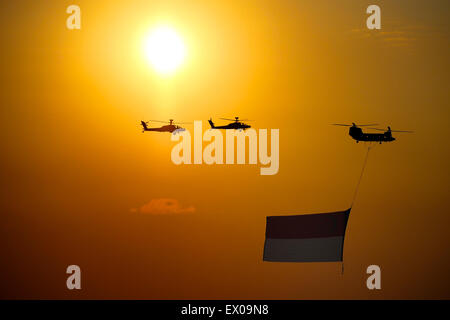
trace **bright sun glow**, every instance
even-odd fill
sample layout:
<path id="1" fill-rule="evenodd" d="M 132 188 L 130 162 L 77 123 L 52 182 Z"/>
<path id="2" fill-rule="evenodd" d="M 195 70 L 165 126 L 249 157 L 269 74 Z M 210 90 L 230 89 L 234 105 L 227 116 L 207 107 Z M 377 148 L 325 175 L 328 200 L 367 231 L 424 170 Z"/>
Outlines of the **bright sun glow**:
<path id="1" fill-rule="evenodd" d="M 186 55 L 186 49 L 182 40 L 174 30 L 165 26 L 154 29 L 148 36 L 145 42 L 145 53 L 150 62 L 157 72 L 161 74 L 169 74 L 174 72 L 182 63 Z"/>

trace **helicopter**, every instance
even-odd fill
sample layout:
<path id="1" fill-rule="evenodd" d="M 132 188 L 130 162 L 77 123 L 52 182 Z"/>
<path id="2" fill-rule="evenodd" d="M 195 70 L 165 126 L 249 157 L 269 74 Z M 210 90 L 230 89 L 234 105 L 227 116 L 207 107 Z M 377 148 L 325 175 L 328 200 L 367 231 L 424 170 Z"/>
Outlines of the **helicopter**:
<path id="1" fill-rule="evenodd" d="M 234 121 L 224 126 L 215 126 L 211 117 L 208 121 L 211 127 L 211 129 L 234 129 L 245 130 L 251 127 L 251 126 L 239 121 L 239 117 L 235 117 L 235 119 L 221 118 L 219 118 L 223 120 Z M 243 119 L 245 120 L 240 120 L 243 121 L 249 121 L 251 120 Z"/>
<path id="2" fill-rule="evenodd" d="M 392 132 L 412 133 L 414 131 L 391 130 L 390 126 L 387 127 L 387 130 L 376 128 L 368 128 L 375 130 L 381 131 L 385 132 L 381 134 L 375 133 L 364 133 L 360 127 L 368 127 L 373 126 L 378 124 L 357 125 L 353 122 L 351 125 L 347 124 L 332 124 L 338 126 L 346 126 L 350 127 L 349 130 L 349 134 L 358 144 L 359 141 L 378 142 L 381 144 L 383 142 L 391 142 L 397 139 L 392 136 Z"/>
<path id="3" fill-rule="evenodd" d="M 172 132 L 179 131 L 184 131 L 185 129 L 177 125 L 180 124 L 188 124 L 186 123 L 176 123 L 172 122 L 174 121 L 173 119 L 169 119 L 169 121 L 165 121 L 151 120 L 150 121 L 162 123 L 170 123 L 167 125 L 165 125 L 158 128 L 149 128 L 148 125 L 149 121 L 145 122 L 141 121 L 142 128 L 143 126 L 143 130 L 142 132 L 148 131 L 167 132 L 174 133 Z"/>

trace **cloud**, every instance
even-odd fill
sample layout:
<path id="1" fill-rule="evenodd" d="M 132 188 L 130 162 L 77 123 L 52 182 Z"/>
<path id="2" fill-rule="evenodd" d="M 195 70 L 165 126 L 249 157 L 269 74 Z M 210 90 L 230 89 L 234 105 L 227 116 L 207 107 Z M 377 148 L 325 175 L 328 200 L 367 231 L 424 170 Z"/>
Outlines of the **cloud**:
<path id="1" fill-rule="evenodd" d="M 379 41 L 389 46 L 398 47 L 402 47 L 409 46 L 416 42 L 416 41 L 439 36 L 439 31 L 429 27 L 418 25 L 411 25 L 396 23 L 389 23 L 386 28 L 382 26 L 381 30 L 370 30 L 367 28 L 362 28 L 352 29 L 351 33 L 358 38 L 363 39 L 371 39 Z"/>
<path id="2" fill-rule="evenodd" d="M 416 37 L 412 33 L 408 33 L 404 31 L 386 31 L 370 30 L 366 28 L 359 29 L 354 29 L 350 31 L 358 37 L 364 39 L 372 39 L 380 41 L 391 46 L 403 46 L 408 45 L 415 41 Z"/>
<path id="3" fill-rule="evenodd" d="M 161 198 L 157 199 L 152 199 L 147 203 L 138 208 L 133 208 L 129 210 L 132 212 L 137 212 L 145 214 L 165 215 L 168 214 L 177 214 L 194 213 L 197 209 L 193 206 L 183 207 L 178 200 L 169 198 Z"/>

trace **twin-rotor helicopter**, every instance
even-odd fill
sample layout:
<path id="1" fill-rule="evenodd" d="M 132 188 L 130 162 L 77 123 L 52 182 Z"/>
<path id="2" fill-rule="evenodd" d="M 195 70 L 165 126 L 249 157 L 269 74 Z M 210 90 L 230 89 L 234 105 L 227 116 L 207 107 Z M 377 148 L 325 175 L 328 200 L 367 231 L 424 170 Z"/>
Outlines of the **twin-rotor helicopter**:
<path id="1" fill-rule="evenodd" d="M 371 127 L 378 124 L 373 124 L 357 125 L 354 123 L 350 124 L 332 124 L 338 126 L 344 126 L 349 127 L 349 134 L 358 144 L 360 141 L 369 142 L 377 142 L 381 144 L 383 142 L 391 142 L 397 140 L 392 136 L 392 132 L 409 133 L 413 133 L 413 131 L 391 130 L 390 126 L 387 127 L 387 130 L 378 128 Z M 369 133 L 365 132 L 359 127 L 369 127 L 368 129 L 371 129 L 379 131 L 385 132 L 380 134 L 378 133 Z"/>

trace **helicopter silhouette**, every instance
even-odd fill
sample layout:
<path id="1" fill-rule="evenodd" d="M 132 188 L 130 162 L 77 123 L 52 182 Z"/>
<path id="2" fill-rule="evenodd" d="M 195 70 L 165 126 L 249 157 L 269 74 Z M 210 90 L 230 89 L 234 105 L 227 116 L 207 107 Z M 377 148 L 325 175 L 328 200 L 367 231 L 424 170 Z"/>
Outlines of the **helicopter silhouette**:
<path id="1" fill-rule="evenodd" d="M 358 144 L 360 140 L 361 141 L 370 142 L 379 142 L 380 144 L 383 142 L 391 142 L 397 139 L 392 136 L 392 132 L 414 133 L 413 131 L 391 130 L 390 126 L 387 127 L 387 130 L 383 129 L 375 128 L 368 128 L 375 130 L 381 131 L 385 132 L 381 134 L 375 133 L 364 133 L 360 127 L 364 127 L 377 125 L 378 124 L 358 125 L 352 123 L 351 125 L 347 124 L 332 124 L 338 126 L 346 126 L 350 127 L 349 130 L 349 134 Z"/>
<path id="2" fill-rule="evenodd" d="M 174 121 L 173 119 L 169 119 L 169 121 L 165 121 L 151 120 L 150 121 L 162 123 L 170 123 L 167 125 L 165 125 L 158 128 L 149 128 L 148 125 L 149 121 L 145 122 L 141 121 L 142 128 L 143 126 L 143 130 L 142 132 L 148 131 L 167 132 L 174 133 L 172 132 L 179 131 L 184 131 L 185 129 L 180 126 L 176 125 L 179 124 L 188 124 L 186 123 L 176 123 L 172 122 Z"/>
<path id="3" fill-rule="evenodd" d="M 239 121 L 239 117 L 235 117 L 235 119 L 221 118 L 219 118 L 223 120 L 234 121 L 224 126 L 215 126 L 211 117 L 208 121 L 211 127 L 211 129 L 234 129 L 245 130 L 251 127 L 250 125 L 244 123 Z M 243 120 L 240 121 L 250 121 L 252 120 L 245 119 Z"/>

